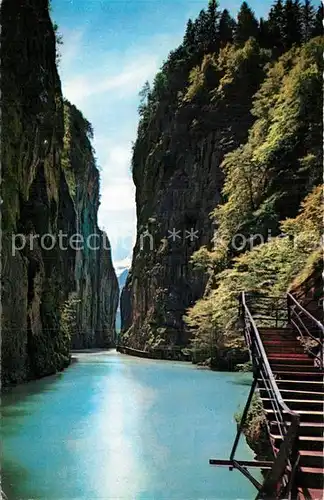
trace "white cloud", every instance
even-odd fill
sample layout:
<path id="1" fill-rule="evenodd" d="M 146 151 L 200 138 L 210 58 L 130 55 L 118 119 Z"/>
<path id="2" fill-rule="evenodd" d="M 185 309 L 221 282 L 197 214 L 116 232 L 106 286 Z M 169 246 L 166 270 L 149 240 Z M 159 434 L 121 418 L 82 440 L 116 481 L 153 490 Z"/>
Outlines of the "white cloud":
<path id="1" fill-rule="evenodd" d="M 158 60 L 154 57 L 146 57 L 141 59 L 143 60 L 128 63 L 120 72 L 109 74 L 108 68 L 97 74 L 92 74 L 79 76 L 67 80 L 64 85 L 64 92 L 68 99 L 79 105 L 83 103 L 85 99 L 108 92 L 113 92 L 113 99 L 121 99 L 131 95 L 136 95 L 143 85 L 146 80 L 151 79 L 158 69 Z"/>
<path id="2" fill-rule="evenodd" d="M 127 179 L 132 183 L 130 176 L 131 154 L 131 149 L 128 143 L 120 143 L 114 144 L 110 141 L 105 140 L 99 141 L 95 140 L 94 143 L 95 149 L 100 152 L 101 162 L 101 181 L 103 185 L 105 185 L 112 182 L 112 178 L 119 183 Z"/>
<path id="3" fill-rule="evenodd" d="M 62 60 L 60 66 L 63 71 L 67 70 L 68 71 L 72 64 L 75 63 L 80 53 L 80 47 L 85 31 L 84 29 L 76 29 L 74 30 L 64 30 L 62 34 L 63 38 L 63 46 L 59 48 L 59 52 L 62 53 Z"/>
<path id="4" fill-rule="evenodd" d="M 118 180 L 113 180 L 110 184 L 102 186 L 101 193 L 101 211 L 114 212 L 130 211 L 134 208 L 135 198 L 135 189 L 130 179 L 116 179 Z"/>
<path id="5" fill-rule="evenodd" d="M 117 261 L 114 263 L 117 276 L 118 277 L 122 274 L 124 270 L 129 269 L 130 269 L 132 261 L 131 256 L 129 256 L 124 259 Z"/>

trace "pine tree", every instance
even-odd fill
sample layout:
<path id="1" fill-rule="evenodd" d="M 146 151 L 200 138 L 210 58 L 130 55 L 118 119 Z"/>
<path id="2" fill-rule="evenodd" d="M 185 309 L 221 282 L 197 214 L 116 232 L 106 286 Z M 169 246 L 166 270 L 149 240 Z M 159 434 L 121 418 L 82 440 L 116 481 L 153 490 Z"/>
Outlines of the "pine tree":
<path id="1" fill-rule="evenodd" d="M 210 35 L 215 38 L 217 31 L 217 24 L 219 16 L 218 8 L 219 6 L 217 0 L 210 0 L 209 2 L 207 14 L 208 18 L 209 27 L 210 31 Z"/>
<path id="2" fill-rule="evenodd" d="M 324 7 L 322 3 L 321 4 L 318 8 L 315 18 L 314 23 L 314 27 L 312 33 L 312 35 L 313 37 L 318 36 L 323 36 L 323 23 Z"/>
<path id="3" fill-rule="evenodd" d="M 284 34 L 285 48 L 287 49 L 291 48 L 295 44 L 300 44 L 302 41 L 302 9 L 299 0 L 287 0 L 284 9 L 284 17 L 285 25 Z"/>
<path id="4" fill-rule="evenodd" d="M 147 80 L 139 93 L 140 103 L 138 109 L 139 115 L 142 117 L 145 113 L 148 107 L 151 91 L 150 85 L 148 81 Z"/>
<path id="5" fill-rule="evenodd" d="M 207 27 L 206 36 L 206 48 L 208 52 L 214 52 L 218 51 L 219 47 L 218 30 L 218 25 L 220 14 L 218 9 L 219 5 L 217 0 L 210 0 L 209 3 L 207 13 L 207 24 L 206 29 Z"/>
<path id="6" fill-rule="evenodd" d="M 235 42 L 238 44 L 243 44 L 251 37 L 258 38 L 259 26 L 254 14 L 246 2 L 243 3 L 238 14 L 237 20 L 237 24 L 235 36 Z"/>
<path id="7" fill-rule="evenodd" d="M 208 31 L 208 16 L 205 10 L 201 10 L 197 19 L 195 20 L 194 25 L 195 37 L 197 52 L 200 53 L 205 53 L 208 42 L 206 35 Z"/>
<path id="8" fill-rule="evenodd" d="M 310 0 L 305 0 L 304 4 L 302 8 L 302 36 L 303 42 L 307 42 L 312 36 L 315 24 L 315 10 L 313 6 L 312 5 Z"/>
<path id="9" fill-rule="evenodd" d="M 230 15 L 228 10 L 224 9 L 220 17 L 218 29 L 218 37 L 222 46 L 229 42 L 233 42 L 236 25 L 235 21 Z"/>
<path id="10" fill-rule="evenodd" d="M 269 29 L 269 25 L 268 21 L 267 21 L 262 18 L 260 18 L 259 27 L 259 35 L 258 40 L 261 47 L 269 49 L 272 48 L 272 42 Z"/>
<path id="11" fill-rule="evenodd" d="M 270 48 L 272 48 L 279 53 L 279 54 L 283 52 L 283 42 L 285 25 L 284 18 L 284 8 L 282 0 L 277 0 L 271 9 L 269 15 L 268 22 L 269 40 Z"/>
<path id="12" fill-rule="evenodd" d="M 189 19 L 187 24 L 186 31 L 184 37 L 183 44 L 184 48 L 188 50 L 189 52 L 193 51 L 193 50 L 195 46 L 195 29 L 194 24 L 191 19 Z"/>

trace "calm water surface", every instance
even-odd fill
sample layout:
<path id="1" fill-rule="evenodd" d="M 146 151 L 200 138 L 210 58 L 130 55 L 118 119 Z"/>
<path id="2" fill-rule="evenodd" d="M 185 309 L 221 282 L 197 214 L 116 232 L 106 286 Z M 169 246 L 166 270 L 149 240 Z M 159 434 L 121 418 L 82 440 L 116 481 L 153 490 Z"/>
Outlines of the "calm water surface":
<path id="1" fill-rule="evenodd" d="M 10 500 L 27 499 L 52 500 L 94 499 L 183 500 L 218 500 L 252 499 L 256 495 L 253 487 L 239 472 L 208 466 L 209 458 L 228 458 L 236 430 L 233 415 L 239 405 L 244 405 L 249 388 L 249 376 L 244 374 L 220 373 L 198 370 L 190 364 L 137 359 L 112 352 L 76 354 L 77 361 L 63 373 L 15 388 L 2 398 L 2 433 L 3 437 L 2 476 L 4 488 Z M 253 455 L 242 439 L 238 458 L 252 459 Z"/>

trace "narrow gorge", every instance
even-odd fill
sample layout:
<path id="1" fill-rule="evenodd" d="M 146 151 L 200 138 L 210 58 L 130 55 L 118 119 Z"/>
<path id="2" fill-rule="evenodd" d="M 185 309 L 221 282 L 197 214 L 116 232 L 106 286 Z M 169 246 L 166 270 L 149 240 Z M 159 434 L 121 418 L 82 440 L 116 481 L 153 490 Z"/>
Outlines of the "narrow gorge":
<path id="1" fill-rule="evenodd" d="M 212 0 L 1 0 L 1 212 L 0 216 L 2 443 L 0 500 L 119 499 L 173 500 L 258 499 L 321 500 L 324 490 L 323 169 L 323 5 L 316 0 L 250 0 L 250 4 Z"/>
<path id="2" fill-rule="evenodd" d="M 1 7 L 1 60 L 2 127 L 1 134 L 2 156 L 2 380 L 4 385 L 17 383 L 51 374 L 69 365 L 71 348 L 108 347 L 115 343 L 115 318 L 119 293 L 117 279 L 113 268 L 108 238 L 98 227 L 97 216 L 99 204 L 99 174 L 91 144 L 92 134 L 91 125 L 73 105 L 63 99 L 56 61 L 57 55 L 55 32 L 50 18 L 47 0 L 40 0 L 22 3 L 17 0 L 3 0 Z"/>

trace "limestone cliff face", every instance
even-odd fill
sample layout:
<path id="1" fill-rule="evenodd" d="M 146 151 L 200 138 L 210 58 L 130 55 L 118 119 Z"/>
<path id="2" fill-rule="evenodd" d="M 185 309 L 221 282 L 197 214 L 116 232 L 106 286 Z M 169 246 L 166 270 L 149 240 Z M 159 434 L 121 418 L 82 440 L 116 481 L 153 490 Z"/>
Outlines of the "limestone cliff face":
<path id="1" fill-rule="evenodd" d="M 60 80 L 57 74 L 55 36 L 49 14 L 47 0 L 34 0 L 30 2 L 21 2 L 17 0 L 3 0 L 1 7 L 1 52 L 2 128 L 1 133 L 2 155 L 2 313 L 2 379 L 4 384 L 21 382 L 27 379 L 48 375 L 67 366 L 70 361 L 70 338 L 62 328 L 61 315 L 65 303 L 77 288 L 76 272 L 77 254 L 69 244 L 65 250 L 60 249 L 59 234 L 65 234 L 67 239 L 77 232 L 78 215 L 61 159 L 64 140 L 64 115 Z M 106 325 L 114 324 L 114 307 L 107 305 L 108 296 L 116 301 L 113 287 L 107 291 L 107 279 L 115 280 L 109 255 L 100 250 L 97 255 L 97 267 L 93 273 L 100 302 L 94 315 L 98 331 L 106 330 Z M 87 179 L 80 180 L 84 190 L 98 190 L 98 175 L 93 177 L 94 188 L 87 184 Z M 88 280 L 88 269 L 82 269 L 79 280 Z M 98 205 L 94 205 L 91 212 L 94 219 Z M 113 315 L 108 321 L 107 314 Z"/>
<path id="2" fill-rule="evenodd" d="M 92 136 L 91 126 L 76 107 L 65 101 L 65 132 L 62 164 L 69 188 L 69 192 L 74 204 L 76 227 L 76 233 L 80 235 L 79 243 L 75 245 L 76 252 L 75 267 L 76 290 L 74 295 L 79 301 L 76 308 L 76 316 L 77 330 L 72 337 L 72 348 L 108 347 L 113 344 L 115 337 L 115 317 L 118 304 L 119 290 L 117 279 L 112 264 L 109 239 L 99 228 L 97 221 L 97 214 L 99 206 L 99 173 L 96 165 L 90 140 Z"/>
<path id="3" fill-rule="evenodd" d="M 190 263 L 190 256 L 203 245 L 210 246 L 215 228 L 211 222 L 210 213 L 221 200 L 223 174 L 220 168 L 224 155 L 247 139 L 248 130 L 254 120 L 250 112 L 252 96 L 256 90 L 260 72 L 259 63 L 253 60 L 254 73 L 244 67 L 234 83 L 227 86 L 221 99 L 183 102 L 170 105 L 170 99 L 160 102 L 145 128 L 140 125 L 133 158 L 133 176 L 136 187 L 137 222 L 137 240 L 134 250 L 132 266 L 121 300 L 123 342 L 135 348 L 146 349 L 159 345 L 187 345 L 188 337 L 182 318 L 187 308 L 203 295 L 206 285 L 206 277 L 193 269 Z M 184 78 L 181 92 L 185 93 L 189 78 Z M 241 97 L 237 100 L 237 92 L 241 86 Z M 236 119 L 229 120 L 230 115 Z"/>

